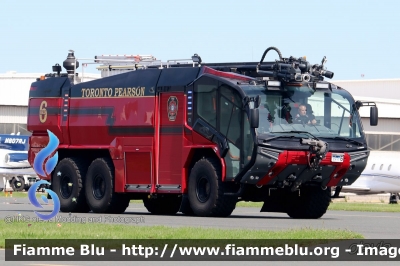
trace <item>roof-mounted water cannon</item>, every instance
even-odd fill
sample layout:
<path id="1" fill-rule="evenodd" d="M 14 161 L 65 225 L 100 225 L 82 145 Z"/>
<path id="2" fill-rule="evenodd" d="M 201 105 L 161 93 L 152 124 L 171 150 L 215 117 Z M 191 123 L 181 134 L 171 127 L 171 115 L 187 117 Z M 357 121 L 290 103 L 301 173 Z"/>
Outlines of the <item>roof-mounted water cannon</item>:
<path id="1" fill-rule="evenodd" d="M 283 58 L 279 50 L 275 47 L 271 47 L 266 49 L 260 61 L 256 67 L 256 71 L 259 75 L 269 77 L 273 77 L 276 79 L 280 79 L 287 82 L 311 82 L 311 77 L 309 73 L 311 66 L 305 59 L 304 57 L 298 58 L 298 59 L 291 56 L 290 58 Z M 261 65 L 268 51 L 273 50 L 277 51 L 279 58 L 270 68 L 273 71 L 266 71 L 259 69 L 263 67 Z"/>
<path id="2" fill-rule="evenodd" d="M 74 51 L 73 50 L 69 50 L 69 52 L 67 58 L 63 63 L 63 67 L 67 70 L 68 75 L 72 83 L 74 80 L 74 78 L 76 70 L 79 66 L 79 62 L 76 59 L 74 55 Z"/>
<path id="3" fill-rule="evenodd" d="M 321 65 L 317 65 L 317 64 L 312 66 L 312 71 L 311 69 L 312 74 L 321 80 L 323 80 L 323 78 L 321 77 L 333 78 L 334 74 L 334 72 L 329 71 L 324 68 L 324 65 L 327 61 L 326 56 L 324 56 L 321 62 Z"/>
<path id="4" fill-rule="evenodd" d="M 297 59 L 298 65 L 298 66 L 302 72 L 303 73 L 309 73 L 311 68 L 311 64 L 307 61 L 306 62 L 306 57 L 301 57 Z"/>
<path id="5" fill-rule="evenodd" d="M 278 79 L 285 82 L 309 82 L 322 81 L 324 77 L 333 78 L 334 73 L 323 68 L 326 61 L 326 57 L 324 57 L 320 65 L 317 64 L 312 66 L 306 59 L 305 57 L 295 58 L 296 57 L 283 58 L 280 52 L 276 47 L 270 47 L 266 49 L 260 61 L 256 67 L 256 71 L 259 76 L 268 77 L 273 77 L 274 79 Z M 275 50 L 279 56 L 279 60 L 272 64 L 262 64 L 265 57 L 268 51 Z"/>

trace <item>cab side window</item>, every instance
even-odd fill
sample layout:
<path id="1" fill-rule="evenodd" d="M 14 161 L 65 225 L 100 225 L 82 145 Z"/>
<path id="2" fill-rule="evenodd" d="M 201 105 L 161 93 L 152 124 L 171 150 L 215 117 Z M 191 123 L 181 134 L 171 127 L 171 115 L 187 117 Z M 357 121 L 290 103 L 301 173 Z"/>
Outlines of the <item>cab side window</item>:
<path id="1" fill-rule="evenodd" d="M 238 139 L 240 138 L 241 120 L 240 98 L 236 91 L 235 91 L 226 85 L 221 85 L 220 89 L 219 104 L 220 108 L 219 109 L 220 114 L 219 121 L 219 128 L 220 132 L 228 138 L 228 140 L 238 146 Z"/>
<path id="2" fill-rule="evenodd" d="M 241 138 L 242 111 L 240 107 L 240 98 L 237 92 L 230 87 L 226 85 L 222 84 L 219 88 L 219 117 L 218 121 L 219 131 L 227 138 L 229 147 L 229 151 L 225 157 L 226 165 L 226 178 L 234 178 L 239 172 L 241 168 L 242 149 Z"/>
<path id="3" fill-rule="evenodd" d="M 194 107 L 196 111 L 195 113 L 201 118 L 211 125 L 212 127 L 217 128 L 217 113 L 216 109 L 217 105 L 217 95 L 218 81 L 211 79 L 207 77 L 203 77 L 195 83 L 194 90 Z"/>

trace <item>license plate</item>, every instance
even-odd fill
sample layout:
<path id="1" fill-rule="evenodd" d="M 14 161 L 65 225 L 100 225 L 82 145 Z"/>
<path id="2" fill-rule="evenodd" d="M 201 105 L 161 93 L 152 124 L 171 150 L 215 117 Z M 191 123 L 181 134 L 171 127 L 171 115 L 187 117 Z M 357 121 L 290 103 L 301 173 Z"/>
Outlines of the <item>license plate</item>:
<path id="1" fill-rule="evenodd" d="M 333 153 L 332 156 L 332 162 L 343 162 L 344 154 L 337 154 Z"/>

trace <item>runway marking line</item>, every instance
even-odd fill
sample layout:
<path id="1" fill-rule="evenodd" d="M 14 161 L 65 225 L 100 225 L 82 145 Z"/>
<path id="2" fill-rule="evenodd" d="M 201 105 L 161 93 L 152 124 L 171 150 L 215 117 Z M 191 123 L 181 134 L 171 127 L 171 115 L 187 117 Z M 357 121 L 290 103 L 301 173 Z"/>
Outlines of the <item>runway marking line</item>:
<path id="1" fill-rule="evenodd" d="M 26 264 L 24 265 L 39 266 L 71 266 L 71 264 L 66 265 L 54 264 Z M 78 265 L 72 265 L 75 266 L 80 266 Z"/>

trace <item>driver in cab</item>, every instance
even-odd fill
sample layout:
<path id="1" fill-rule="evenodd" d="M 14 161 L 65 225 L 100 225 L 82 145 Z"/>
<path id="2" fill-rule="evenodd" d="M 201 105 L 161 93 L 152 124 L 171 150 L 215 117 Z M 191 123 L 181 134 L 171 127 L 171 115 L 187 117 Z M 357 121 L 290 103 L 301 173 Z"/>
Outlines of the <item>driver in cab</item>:
<path id="1" fill-rule="evenodd" d="M 314 125 L 318 122 L 314 119 L 316 118 L 312 115 L 312 116 L 307 115 L 307 107 L 304 105 L 300 105 L 298 109 L 298 114 L 294 117 L 293 122 L 293 123 L 298 124 L 305 124 Z"/>

